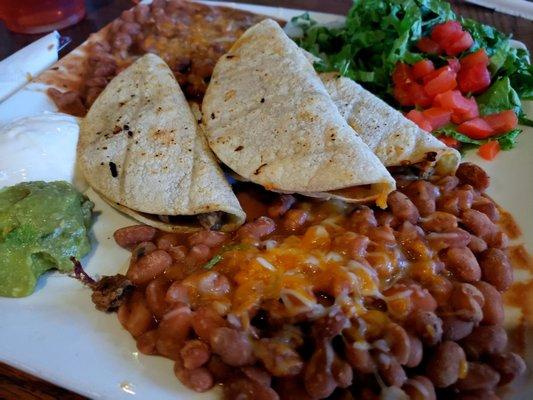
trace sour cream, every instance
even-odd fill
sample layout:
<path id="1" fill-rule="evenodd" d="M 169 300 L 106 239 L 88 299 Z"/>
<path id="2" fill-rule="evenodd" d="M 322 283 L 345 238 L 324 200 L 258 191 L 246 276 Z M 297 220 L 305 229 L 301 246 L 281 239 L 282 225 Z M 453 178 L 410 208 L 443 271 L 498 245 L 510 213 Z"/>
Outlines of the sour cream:
<path id="1" fill-rule="evenodd" d="M 76 170 L 76 149 L 79 133 L 79 124 L 77 118 L 62 113 L 47 113 L 34 116 L 21 118 L 0 127 L 0 187 L 10 186 L 21 182 L 32 181 L 47 181 L 64 180 L 76 185 L 78 189 L 83 190 L 85 185 L 81 175 Z"/>

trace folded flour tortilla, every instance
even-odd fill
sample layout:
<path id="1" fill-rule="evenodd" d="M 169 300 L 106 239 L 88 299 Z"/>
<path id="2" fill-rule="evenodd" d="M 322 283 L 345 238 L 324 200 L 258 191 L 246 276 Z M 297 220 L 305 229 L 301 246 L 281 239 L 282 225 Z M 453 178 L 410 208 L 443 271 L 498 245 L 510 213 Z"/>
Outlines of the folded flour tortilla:
<path id="1" fill-rule="evenodd" d="M 461 159 L 459 152 L 447 146 L 427 132 L 421 129 L 414 123 L 406 118 L 398 111 L 376 96 L 371 93 L 349 78 L 342 77 L 335 73 L 325 73 L 320 76 L 340 113 L 361 138 L 379 158 L 386 167 L 391 167 L 418 164 L 423 167 L 434 167 L 434 172 L 442 175 L 454 173 Z"/>
<path id="2" fill-rule="evenodd" d="M 333 197 L 352 202 L 375 200 L 384 207 L 387 194 L 395 188 L 394 180 L 378 159 L 349 126 L 340 114 L 312 65 L 293 41 L 289 39 L 277 23 L 267 19 L 249 29 L 235 43 L 228 53 L 219 60 L 215 68 L 202 105 L 203 122 L 210 147 L 221 161 L 243 178 L 278 192 L 297 193 L 309 196 L 329 198 Z"/>
<path id="3" fill-rule="evenodd" d="M 244 222 L 245 215 L 209 148 L 205 139 L 177 82 L 165 62 L 155 55 L 146 54 L 112 80 L 92 106 L 81 125 L 78 147 L 78 159 L 88 183 L 111 205 L 142 222 L 167 231 L 178 232 L 194 231 L 204 227 L 226 231 L 235 229 Z"/>

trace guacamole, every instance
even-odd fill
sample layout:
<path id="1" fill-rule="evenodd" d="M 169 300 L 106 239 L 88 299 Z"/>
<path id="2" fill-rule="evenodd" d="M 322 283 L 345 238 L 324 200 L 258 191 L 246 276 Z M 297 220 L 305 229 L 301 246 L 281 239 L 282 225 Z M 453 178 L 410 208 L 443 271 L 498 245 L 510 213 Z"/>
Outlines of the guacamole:
<path id="1" fill-rule="evenodd" d="M 94 204 L 67 182 L 62 181 L 48 182 L 37 181 L 17 184 L 0 190 L 0 296 L 15 297 L 27 296 L 33 293 L 39 276 L 50 269 L 57 269 L 63 272 L 71 271 L 73 267 L 70 257 L 81 258 L 90 251 L 90 242 L 87 234 L 91 221 L 91 214 Z"/>

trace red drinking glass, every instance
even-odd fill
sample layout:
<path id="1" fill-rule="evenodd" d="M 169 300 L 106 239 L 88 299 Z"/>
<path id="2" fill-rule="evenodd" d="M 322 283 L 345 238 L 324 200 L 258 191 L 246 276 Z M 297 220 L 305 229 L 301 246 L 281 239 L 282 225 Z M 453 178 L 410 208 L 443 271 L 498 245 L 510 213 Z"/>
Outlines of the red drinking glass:
<path id="1" fill-rule="evenodd" d="M 85 5 L 84 0 L 0 0 L 0 17 L 5 23 L 8 29 L 14 32 L 23 33 L 42 33 L 64 28 L 80 21 L 85 15 Z"/>

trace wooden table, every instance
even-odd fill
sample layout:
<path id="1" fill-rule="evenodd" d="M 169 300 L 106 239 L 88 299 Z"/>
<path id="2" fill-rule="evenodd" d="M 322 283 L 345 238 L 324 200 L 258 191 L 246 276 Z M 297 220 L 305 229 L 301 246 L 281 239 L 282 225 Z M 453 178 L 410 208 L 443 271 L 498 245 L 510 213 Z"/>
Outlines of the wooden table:
<path id="1" fill-rule="evenodd" d="M 11 400 L 53 400 L 57 399 L 74 400 L 81 400 L 85 398 L 10 367 L 0 362 L 0 399 Z M 71 37 L 73 41 L 64 51 L 64 55 L 84 41 L 90 33 L 96 31 L 118 16 L 124 10 L 132 6 L 132 2 L 128 0 L 86 0 L 87 6 L 87 17 L 80 23 L 73 27 L 62 30 L 61 34 Z M 511 34 L 517 39 L 526 43 L 529 48 L 533 50 L 533 23 L 527 20 L 498 13 L 457 0 L 451 0 L 452 4 L 458 13 L 495 26 L 502 31 Z M 351 4 L 351 0 L 283 0 L 279 1 L 267 0 L 232 0 L 238 2 L 280 6 L 342 14 L 346 13 Z M 21 48 L 37 39 L 40 35 L 23 35 L 10 33 L 0 22 L 0 59 L 4 58 Z"/>

